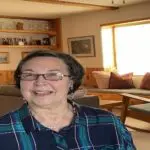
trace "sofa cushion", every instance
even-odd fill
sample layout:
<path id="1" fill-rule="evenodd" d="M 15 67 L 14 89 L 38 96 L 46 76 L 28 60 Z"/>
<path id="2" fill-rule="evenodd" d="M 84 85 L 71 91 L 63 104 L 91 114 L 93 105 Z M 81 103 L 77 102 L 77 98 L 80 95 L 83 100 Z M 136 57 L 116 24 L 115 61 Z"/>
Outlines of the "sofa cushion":
<path id="1" fill-rule="evenodd" d="M 143 75 L 134 75 L 132 78 L 134 86 L 136 87 L 134 88 L 140 89 L 140 87 L 143 77 Z"/>
<path id="2" fill-rule="evenodd" d="M 111 72 L 109 83 L 109 88 L 112 89 L 125 89 L 134 88 L 133 82 L 132 79 L 133 73 L 130 73 L 122 75 L 117 74 L 113 72 Z"/>
<path id="3" fill-rule="evenodd" d="M 97 83 L 99 89 L 108 89 L 110 74 L 110 72 L 102 71 L 93 71 L 92 74 L 95 79 L 96 79 L 96 83 Z"/>
<path id="4" fill-rule="evenodd" d="M 145 103 L 147 104 L 143 104 L 133 105 L 129 106 L 128 108 L 135 111 L 142 112 L 150 114 L 150 103 Z"/>
<path id="5" fill-rule="evenodd" d="M 149 72 L 145 74 L 142 80 L 140 88 L 143 89 L 145 89 L 150 90 L 150 72 Z"/>

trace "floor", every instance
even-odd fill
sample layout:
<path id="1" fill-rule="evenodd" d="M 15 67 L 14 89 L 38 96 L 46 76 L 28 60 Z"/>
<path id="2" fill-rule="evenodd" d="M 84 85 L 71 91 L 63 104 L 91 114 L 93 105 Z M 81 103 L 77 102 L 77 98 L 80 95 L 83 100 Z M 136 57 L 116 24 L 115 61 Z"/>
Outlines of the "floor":
<path id="1" fill-rule="evenodd" d="M 132 131 L 131 133 L 133 138 L 134 143 L 137 149 L 138 150 L 150 150 L 150 133 L 140 132 L 136 131 Z"/>

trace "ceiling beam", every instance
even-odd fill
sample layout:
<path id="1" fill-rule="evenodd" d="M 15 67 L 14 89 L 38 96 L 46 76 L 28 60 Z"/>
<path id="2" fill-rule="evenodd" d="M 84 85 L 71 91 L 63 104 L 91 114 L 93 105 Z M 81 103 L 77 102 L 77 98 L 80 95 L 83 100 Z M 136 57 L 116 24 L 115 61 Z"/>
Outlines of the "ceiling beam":
<path id="1" fill-rule="evenodd" d="M 108 9 L 118 9 L 118 7 L 112 6 L 106 6 L 95 4 L 88 3 L 82 2 L 76 2 L 72 1 L 71 3 L 71 1 L 63 0 L 23 0 L 25 1 L 36 2 L 47 3 L 54 4 L 58 4 L 71 6 L 75 6 L 86 7 L 93 8 Z"/>

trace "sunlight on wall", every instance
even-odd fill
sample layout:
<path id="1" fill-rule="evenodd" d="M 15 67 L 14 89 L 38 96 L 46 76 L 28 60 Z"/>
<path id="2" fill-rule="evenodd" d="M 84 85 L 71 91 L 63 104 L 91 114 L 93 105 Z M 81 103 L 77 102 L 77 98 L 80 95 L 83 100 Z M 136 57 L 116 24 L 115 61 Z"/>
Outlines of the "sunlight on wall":
<path id="1" fill-rule="evenodd" d="M 102 40 L 102 46 L 103 60 L 104 68 L 110 68 L 114 67 L 114 62 L 113 58 L 114 60 L 113 55 L 114 57 L 113 53 L 113 49 L 112 36 L 112 29 L 110 28 L 102 28 L 101 32 Z"/>

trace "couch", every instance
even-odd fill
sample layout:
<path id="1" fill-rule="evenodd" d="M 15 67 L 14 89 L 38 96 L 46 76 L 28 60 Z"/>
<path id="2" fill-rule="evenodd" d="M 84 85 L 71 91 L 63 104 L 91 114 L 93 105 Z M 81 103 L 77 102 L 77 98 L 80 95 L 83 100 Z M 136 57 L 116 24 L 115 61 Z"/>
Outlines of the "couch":
<path id="1" fill-rule="evenodd" d="M 13 85 L 0 85 L 0 116 L 1 116 L 6 113 L 12 110 L 19 108 L 24 102 L 21 95 L 20 90 L 18 89 Z M 76 103 L 80 103 L 81 105 L 85 105 L 93 107 L 95 107 L 99 108 L 99 100 L 98 96 L 91 96 L 85 95 L 79 90 L 78 94 L 76 94 L 75 101 Z"/>
<path id="2" fill-rule="evenodd" d="M 120 100 L 121 96 L 118 94 L 123 93 L 128 93 L 132 94 L 141 95 L 146 97 L 150 97 L 150 73 L 146 73 L 145 75 L 141 76 L 133 76 L 132 72 L 121 76 L 115 73 L 102 71 L 93 71 L 92 74 L 96 81 L 97 85 L 97 87 L 86 87 L 88 94 L 93 94 L 97 95 L 102 99 L 107 99 Z"/>

